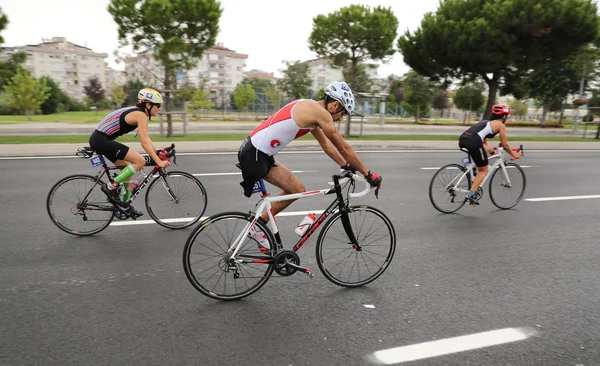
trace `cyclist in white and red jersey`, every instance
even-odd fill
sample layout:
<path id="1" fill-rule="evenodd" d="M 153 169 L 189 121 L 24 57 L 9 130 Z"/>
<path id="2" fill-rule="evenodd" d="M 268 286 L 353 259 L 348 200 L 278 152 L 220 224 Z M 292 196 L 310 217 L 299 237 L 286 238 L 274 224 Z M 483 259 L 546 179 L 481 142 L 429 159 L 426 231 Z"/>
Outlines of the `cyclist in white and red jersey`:
<path id="1" fill-rule="evenodd" d="M 124 188 L 123 202 L 128 200 L 130 193 L 127 188 L 129 181 L 134 174 L 145 166 L 146 162 L 143 156 L 127 146 L 116 141 L 118 137 L 138 129 L 142 147 L 159 167 L 165 168 L 170 165 L 169 161 L 160 159 L 157 154 L 148 132 L 148 122 L 151 117 L 158 115 L 163 101 L 161 94 L 157 90 L 150 88 L 143 88 L 138 93 L 138 100 L 136 106 L 118 109 L 105 117 L 98 125 L 91 135 L 89 141 L 90 146 L 99 154 L 103 155 L 122 170 L 114 179 L 114 183 L 102 187 L 102 191 L 115 203 L 122 203 L 117 190 L 118 186 L 122 184 Z M 137 216 L 142 216 L 141 212 L 134 210 Z"/>
<path id="2" fill-rule="evenodd" d="M 469 191 L 465 197 L 473 205 L 479 204 L 475 195 L 488 171 L 488 158 L 487 153 L 494 154 L 494 149 L 488 145 L 487 139 L 495 137 L 497 133 L 500 134 L 500 141 L 505 151 L 513 157 L 518 159 L 521 155 L 520 152 L 513 151 L 508 144 L 505 123 L 507 119 L 512 112 L 508 106 L 503 104 L 497 104 L 492 106 L 491 113 L 491 119 L 478 122 L 462 133 L 459 139 L 459 147 L 468 150 L 471 158 L 477 167 L 478 173 L 473 181 Z"/>
<path id="3" fill-rule="evenodd" d="M 250 198 L 255 182 L 262 178 L 283 190 L 282 195 L 306 192 L 305 186 L 289 169 L 273 157 L 292 141 L 310 132 L 320 144 L 324 152 L 343 169 L 357 171 L 363 174 L 372 187 L 381 187 L 382 177 L 376 173 L 372 173 L 362 162 L 351 146 L 343 139 L 335 128 L 334 121 L 339 121 L 346 115 L 351 115 L 355 107 L 354 97 L 347 83 L 335 81 L 325 88 L 323 98 L 318 101 L 307 99 L 294 100 L 279 110 L 258 126 L 243 142 L 238 153 L 238 158 L 242 171 L 244 195 Z M 291 204 L 293 200 L 272 203 L 272 214 L 275 215 Z M 258 241 L 260 245 L 268 249 L 268 242 L 262 232 L 251 231 L 250 235 Z M 264 222 L 268 222 L 268 215 L 265 211 L 262 216 Z"/>

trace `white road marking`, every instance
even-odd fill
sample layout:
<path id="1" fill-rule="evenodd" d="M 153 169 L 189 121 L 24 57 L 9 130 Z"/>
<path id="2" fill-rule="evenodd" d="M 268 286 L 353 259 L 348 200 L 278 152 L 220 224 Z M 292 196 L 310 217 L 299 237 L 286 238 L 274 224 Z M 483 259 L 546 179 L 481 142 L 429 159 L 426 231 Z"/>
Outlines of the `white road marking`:
<path id="1" fill-rule="evenodd" d="M 423 167 L 419 169 L 426 170 L 438 170 L 442 167 Z M 527 168 L 540 167 L 538 166 L 532 166 L 524 165 L 520 165 L 521 168 Z M 451 169 L 456 169 L 458 168 L 452 167 L 448 168 Z M 510 169 L 514 168 L 509 166 L 506 168 L 512 168 Z"/>
<path id="2" fill-rule="evenodd" d="M 109 226 L 129 226 L 138 225 L 157 224 L 152 220 L 128 220 L 126 221 L 113 221 Z M 298 211 L 282 212 L 276 215 L 276 217 L 297 216 L 304 216 L 309 213 L 320 214 L 324 212 L 324 210 L 313 210 L 311 211 Z M 173 218 L 161 220 L 166 223 L 188 222 L 194 219 L 192 218 Z M 206 219 L 209 216 L 203 216 L 199 221 Z"/>
<path id="3" fill-rule="evenodd" d="M 524 340 L 536 334 L 535 330 L 528 328 L 506 328 L 497 330 L 450 338 L 383 350 L 375 352 L 365 357 L 373 363 L 383 365 L 389 365 L 434 357 L 497 345 Z"/>
<path id="4" fill-rule="evenodd" d="M 194 176 L 218 176 L 237 175 L 241 175 L 241 170 L 240 172 L 236 172 L 218 173 L 205 173 L 191 174 Z M 296 173 L 303 173 L 314 172 L 318 172 L 318 170 L 294 170 L 291 172 Z"/>
<path id="5" fill-rule="evenodd" d="M 375 307 L 374 305 L 368 304 L 364 304 L 362 305 L 366 308 L 374 309 Z"/>
<path id="6" fill-rule="evenodd" d="M 555 201 L 568 200 L 572 200 L 591 199 L 595 199 L 600 198 L 600 195 L 582 195 L 578 196 L 573 196 L 551 197 L 531 198 L 525 199 L 526 201 L 535 202 Z"/>

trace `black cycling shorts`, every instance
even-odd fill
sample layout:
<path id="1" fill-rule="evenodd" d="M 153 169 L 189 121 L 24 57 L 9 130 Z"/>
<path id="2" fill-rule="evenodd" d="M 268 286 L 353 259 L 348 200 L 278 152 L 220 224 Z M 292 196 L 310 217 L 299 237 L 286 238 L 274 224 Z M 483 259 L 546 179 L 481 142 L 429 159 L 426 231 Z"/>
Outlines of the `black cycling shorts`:
<path id="1" fill-rule="evenodd" d="M 271 168 L 277 166 L 274 158 L 258 150 L 253 146 L 249 137 L 247 137 L 241 145 L 238 154 L 238 160 L 241 167 L 243 181 L 239 183 L 243 188 L 245 197 L 250 197 L 252 194 L 254 184 L 258 181 L 266 176 Z"/>
<path id="2" fill-rule="evenodd" d="M 90 147 L 95 150 L 97 154 L 102 155 L 112 162 L 114 163 L 118 160 L 123 160 L 129 151 L 129 147 L 116 141 L 112 139 L 107 135 L 97 130 L 94 130 L 90 137 L 89 142 Z"/>
<path id="3" fill-rule="evenodd" d="M 483 143 L 478 135 L 468 137 L 463 135 L 459 139 L 459 147 L 468 150 L 471 158 L 477 167 L 483 167 L 488 165 L 488 157 L 486 152 L 483 147 Z"/>

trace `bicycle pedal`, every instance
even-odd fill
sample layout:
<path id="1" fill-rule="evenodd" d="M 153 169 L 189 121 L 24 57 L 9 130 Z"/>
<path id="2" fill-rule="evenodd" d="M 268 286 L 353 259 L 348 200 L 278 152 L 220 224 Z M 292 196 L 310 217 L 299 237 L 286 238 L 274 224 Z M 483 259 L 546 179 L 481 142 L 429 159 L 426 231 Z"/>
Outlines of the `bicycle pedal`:
<path id="1" fill-rule="evenodd" d="M 310 269 L 307 268 L 305 272 L 305 274 L 309 276 L 310 279 L 311 277 L 311 280 L 314 276 L 312 272 L 311 273 Z"/>

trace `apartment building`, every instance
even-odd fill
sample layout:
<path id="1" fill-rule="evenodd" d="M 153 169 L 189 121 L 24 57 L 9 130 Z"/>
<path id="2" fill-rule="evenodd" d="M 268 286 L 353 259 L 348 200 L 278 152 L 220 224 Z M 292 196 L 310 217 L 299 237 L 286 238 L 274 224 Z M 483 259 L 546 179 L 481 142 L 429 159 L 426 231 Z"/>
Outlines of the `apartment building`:
<path id="1" fill-rule="evenodd" d="M 107 85 L 105 63 L 108 54 L 95 52 L 87 47 L 68 42 L 65 37 L 53 37 L 47 39 L 43 39 L 41 44 L 3 48 L 1 57 L 5 59 L 15 52 L 25 52 L 27 56 L 25 67 L 31 72 L 32 76 L 38 78 L 44 76 L 50 77 L 58 83 L 61 89 L 71 97 L 80 101 L 84 95 L 83 87 L 89 84 L 89 78 L 96 76 L 105 89 Z"/>
<path id="2" fill-rule="evenodd" d="M 126 84 L 127 80 L 127 76 L 125 72 L 125 71 L 113 69 L 107 64 L 109 63 L 105 63 L 105 69 L 107 88 L 110 89 L 110 87 L 114 84 L 118 85 L 123 86 Z"/>
<path id="3" fill-rule="evenodd" d="M 190 70 L 177 73 L 177 86 L 185 80 L 198 87 L 202 81 L 209 92 L 209 96 L 217 108 L 222 106 L 224 101 L 229 101 L 230 95 L 238 84 L 244 79 L 247 55 L 239 53 L 225 47 L 220 42 L 206 50 L 196 66 Z M 146 52 L 137 56 L 124 59 L 126 73 L 128 79 L 138 79 L 145 84 L 159 88 L 162 87 L 164 76 L 164 67 L 153 57 L 151 52 Z"/>
<path id="4" fill-rule="evenodd" d="M 312 81 L 311 89 L 315 92 L 332 82 L 344 80 L 343 72 L 342 68 L 331 65 L 330 59 L 325 58 L 316 59 L 305 61 L 309 66 L 309 74 Z M 378 70 L 379 66 L 377 64 L 367 63 L 362 63 L 366 68 L 367 73 L 371 79 L 377 78 Z"/>
<path id="5" fill-rule="evenodd" d="M 259 79 L 268 80 L 272 82 L 277 82 L 278 78 L 274 76 L 274 73 L 270 73 L 265 71 L 254 69 L 251 70 L 245 73 L 245 77 L 248 78 L 254 78 Z"/>

